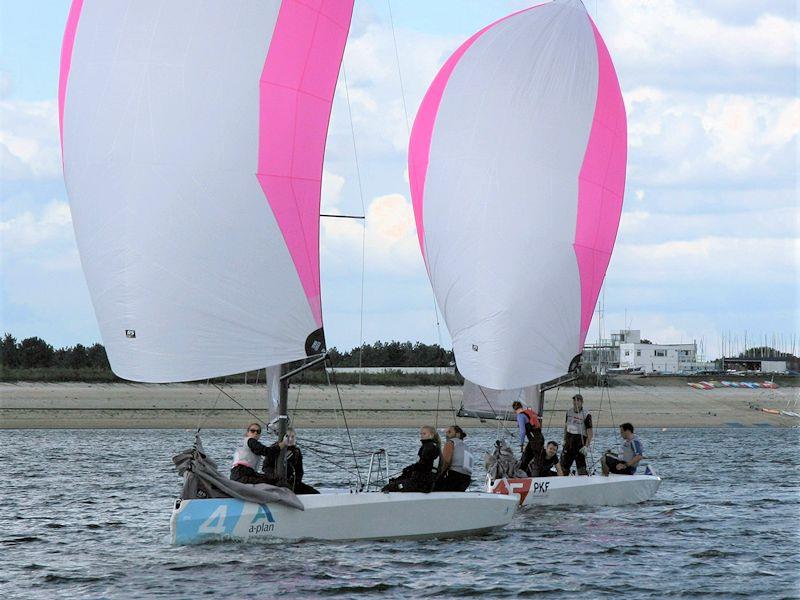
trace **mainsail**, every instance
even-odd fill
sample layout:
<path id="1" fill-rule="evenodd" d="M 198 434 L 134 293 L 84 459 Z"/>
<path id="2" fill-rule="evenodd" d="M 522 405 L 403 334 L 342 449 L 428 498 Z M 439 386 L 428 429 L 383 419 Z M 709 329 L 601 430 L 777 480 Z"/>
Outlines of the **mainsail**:
<path id="1" fill-rule="evenodd" d="M 102 337 L 114 372 L 125 379 L 154 382 L 194 380 L 240 372 L 299 359 L 323 349 L 318 246 L 321 175 L 330 110 L 353 7 L 353 0 L 265 0 L 257 2 L 166 2 L 162 0 L 73 0 L 62 47 L 59 106 L 64 172 L 81 259 Z"/>
<path id="2" fill-rule="evenodd" d="M 465 42 L 445 63 L 426 94 L 414 122 L 409 151 L 409 174 L 419 240 L 437 301 L 450 332 L 459 370 L 469 381 L 496 390 L 523 388 L 562 376 L 582 348 L 614 245 L 621 211 L 625 181 L 627 136 L 625 110 L 616 74 L 605 44 L 580 0 L 558 0 L 517 12 L 481 30 Z"/>

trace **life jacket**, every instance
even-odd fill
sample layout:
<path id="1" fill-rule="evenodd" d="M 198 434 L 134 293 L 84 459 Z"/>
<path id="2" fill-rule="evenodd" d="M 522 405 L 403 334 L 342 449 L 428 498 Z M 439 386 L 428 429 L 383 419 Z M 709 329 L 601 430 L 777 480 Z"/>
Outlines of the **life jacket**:
<path id="1" fill-rule="evenodd" d="M 430 439 L 422 441 L 418 454 L 419 459 L 418 464 L 424 469 L 426 462 L 430 461 L 431 465 L 431 473 L 437 474 L 440 463 L 441 454 L 437 444 L 434 440 Z"/>
<path id="2" fill-rule="evenodd" d="M 244 438 L 243 442 L 236 450 L 234 455 L 233 466 L 240 465 L 250 467 L 257 472 L 261 457 L 252 452 L 247 443 L 249 438 Z"/>
<path id="3" fill-rule="evenodd" d="M 538 415 L 532 408 L 526 408 L 520 411 L 528 417 L 530 426 L 535 429 L 541 428 L 541 426 Z"/>
<path id="4" fill-rule="evenodd" d="M 586 436 L 585 420 L 588 413 L 583 408 L 581 411 L 577 412 L 572 409 L 568 409 L 566 413 L 566 428 L 568 433 L 577 435 Z"/>
<path id="5" fill-rule="evenodd" d="M 453 442 L 453 452 L 452 461 L 449 470 L 466 475 L 471 476 L 474 461 L 472 455 L 467 449 L 463 440 L 459 438 L 454 438 L 448 441 Z"/>

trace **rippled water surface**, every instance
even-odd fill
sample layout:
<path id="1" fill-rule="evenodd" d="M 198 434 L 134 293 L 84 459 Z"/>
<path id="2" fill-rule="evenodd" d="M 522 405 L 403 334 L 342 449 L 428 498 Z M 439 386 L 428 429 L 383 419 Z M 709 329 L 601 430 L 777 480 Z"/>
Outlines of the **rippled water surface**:
<path id="1" fill-rule="evenodd" d="M 646 504 L 611 508 L 541 508 L 519 513 L 508 528 L 487 536 L 457 540 L 331 543 L 314 542 L 249 544 L 223 543 L 190 547 L 171 547 L 168 539 L 169 517 L 180 483 L 169 458 L 192 443 L 191 432 L 172 430 L 0 431 L 0 499 L 0 597 L 156 597 L 187 598 L 207 594 L 223 597 L 327 596 L 362 597 L 515 597 L 537 592 L 548 598 L 639 598 L 692 597 L 800 598 L 800 480 L 799 429 L 641 430 L 649 459 L 665 480 L 655 499 Z M 413 430 L 361 430 L 352 432 L 358 448 L 390 448 L 394 468 L 411 460 L 418 443 Z M 345 485 L 351 477 L 306 449 L 307 482 L 331 487 Z M 232 430 L 204 431 L 205 449 L 221 464 L 227 465 L 240 434 Z M 491 444 L 497 431 L 472 431 L 467 440 L 476 455 Z M 336 443 L 347 440 L 338 430 L 306 430 L 299 436 Z M 612 430 L 599 431 L 597 449 L 615 444 Z"/>

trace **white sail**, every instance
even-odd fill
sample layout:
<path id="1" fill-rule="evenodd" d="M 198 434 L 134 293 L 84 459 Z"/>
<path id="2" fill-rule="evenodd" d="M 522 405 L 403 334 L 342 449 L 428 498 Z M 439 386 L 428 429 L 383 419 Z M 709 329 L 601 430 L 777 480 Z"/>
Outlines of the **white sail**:
<path id="1" fill-rule="evenodd" d="M 235 373 L 298 359 L 322 349 L 318 243 L 321 173 L 330 107 L 350 21 L 353 1 L 321 0 L 314 3 L 274 0 L 255 2 L 212 2 L 145 0 L 74 0 L 64 38 L 59 94 L 64 172 L 81 260 L 104 343 L 114 372 L 125 379 L 155 382 L 193 380 Z"/>
<path id="2" fill-rule="evenodd" d="M 409 152 L 409 173 L 420 244 L 438 304 L 451 335 L 459 372 L 476 384 L 498 390 L 526 387 L 562 376 L 581 351 L 613 247 L 622 205 L 626 158 L 626 123 L 624 106 L 613 65 L 599 34 L 580 0 L 559 0 L 512 14 L 475 34 L 449 58 L 428 90 L 415 120 Z"/>
<path id="3" fill-rule="evenodd" d="M 519 401 L 525 406 L 538 410 L 538 386 L 528 386 L 530 387 L 504 390 L 497 390 L 481 386 L 466 379 L 463 386 L 462 406 L 459 415 L 461 416 L 488 419 L 513 420 L 516 418 L 512 406 L 512 402 Z"/>

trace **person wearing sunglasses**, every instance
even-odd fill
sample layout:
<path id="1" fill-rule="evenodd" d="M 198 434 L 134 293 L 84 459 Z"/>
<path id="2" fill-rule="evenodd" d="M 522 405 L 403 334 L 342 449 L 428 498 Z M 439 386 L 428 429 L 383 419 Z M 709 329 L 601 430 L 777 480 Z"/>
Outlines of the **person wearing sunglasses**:
<path id="1" fill-rule="evenodd" d="M 270 448 L 259 441 L 262 429 L 259 423 L 251 423 L 246 429 L 244 439 L 235 452 L 233 464 L 230 475 L 230 479 L 241 483 L 250 484 L 266 483 L 273 484 L 273 480 L 266 475 L 258 472 L 262 458 L 270 452 Z"/>

